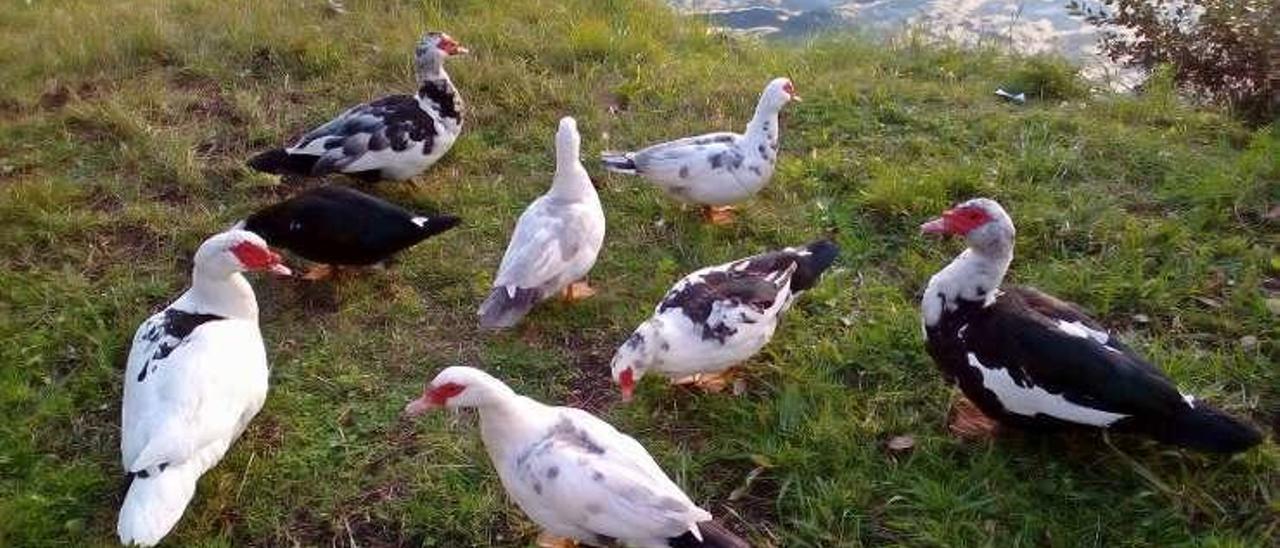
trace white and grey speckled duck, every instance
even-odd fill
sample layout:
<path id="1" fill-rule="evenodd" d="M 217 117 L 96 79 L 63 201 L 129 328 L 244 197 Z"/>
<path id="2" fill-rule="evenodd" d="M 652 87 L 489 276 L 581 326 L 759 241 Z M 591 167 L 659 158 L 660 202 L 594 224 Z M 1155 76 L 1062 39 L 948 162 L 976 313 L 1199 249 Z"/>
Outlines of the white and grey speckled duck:
<path id="1" fill-rule="evenodd" d="M 576 408 L 550 406 L 520 395 L 499 380 L 482 371 L 468 367 L 448 367 L 435 376 L 419 398 L 406 405 L 405 414 L 412 417 L 432 409 L 474 408 L 479 412 L 481 438 L 501 482 L 511 499 L 544 530 L 539 546 L 561 546 L 567 540 L 602 546 L 616 543 L 637 547 L 695 546 L 737 548 L 749 545 L 715 522 L 668 477 L 641 444 L 590 413 Z"/>
<path id="2" fill-rule="evenodd" d="M 368 182 L 411 179 L 436 163 L 452 146 L 462 129 L 462 101 L 444 67 L 444 58 L 469 52 L 447 34 L 430 31 L 420 42 L 415 51 L 415 68 L 419 89 L 416 95 L 391 95 L 351 108 L 327 123 L 306 133 L 291 146 L 262 153 L 249 160 L 249 167 L 268 173 L 313 176 L 340 172 Z"/>
<path id="3" fill-rule="evenodd" d="M 595 292 L 582 280 L 593 267 L 603 243 L 605 232 L 605 218 L 598 195 L 579 157 L 581 139 L 574 118 L 566 117 L 561 119 L 556 137 L 556 169 L 550 191 L 530 204 L 520 217 L 497 273 L 491 293 L 478 309 L 481 325 L 487 328 L 505 328 L 513 326 L 539 302 L 562 292 L 567 299 L 575 300 L 589 296 Z"/>
<path id="4" fill-rule="evenodd" d="M 724 132 L 701 135 L 653 145 L 635 152 L 604 152 L 601 157 L 605 168 L 612 172 L 638 175 L 655 184 L 680 201 L 704 206 L 704 216 L 713 223 L 725 223 L 732 219 L 732 204 L 745 200 L 756 194 L 770 179 L 774 171 L 779 145 L 779 112 L 788 102 L 800 100 L 788 78 L 776 78 L 767 85 L 759 100 L 754 115 L 743 134 Z"/>
<path id="5" fill-rule="evenodd" d="M 168 307 L 147 319 L 136 331 L 128 358 L 124 379 L 121 428 L 122 463 L 131 481 L 119 513 L 117 530 L 121 543 L 150 546 L 159 542 L 177 523 L 194 494 L 199 477 L 218 462 L 262 406 L 268 390 L 268 363 L 258 323 L 258 308 L 252 288 L 241 271 L 270 271 L 287 276 L 290 272 L 260 237 L 247 231 L 233 230 L 208 238 L 195 253 L 192 286 Z"/>
<path id="6" fill-rule="evenodd" d="M 678 383 L 691 382 L 706 390 L 717 390 L 725 385 L 724 373 L 730 368 L 756 354 L 773 336 L 781 314 L 789 308 L 799 294 L 813 287 L 839 254 L 839 249 L 833 241 L 820 240 L 803 247 L 787 248 L 699 270 L 680 280 L 666 295 L 656 308 L 653 316 L 639 326 L 616 353 L 611 364 L 613 380 L 621 387 L 624 400 L 629 400 L 636 384 L 647 373 L 661 374 Z"/>

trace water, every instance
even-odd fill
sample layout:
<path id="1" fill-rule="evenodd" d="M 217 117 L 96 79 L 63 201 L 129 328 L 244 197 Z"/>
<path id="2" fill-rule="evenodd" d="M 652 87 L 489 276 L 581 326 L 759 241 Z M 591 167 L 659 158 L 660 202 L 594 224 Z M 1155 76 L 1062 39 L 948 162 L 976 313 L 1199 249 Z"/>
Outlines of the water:
<path id="1" fill-rule="evenodd" d="M 667 0 L 681 12 L 703 14 L 717 27 L 756 34 L 789 37 L 799 37 L 821 30 L 840 27 L 853 27 L 879 34 L 898 32 L 910 27 L 965 45 L 993 45 L 1017 54 L 1058 53 L 1080 64 L 1085 76 L 1122 88 L 1133 83 L 1135 75 L 1130 71 L 1122 70 L 1101 55 L 1097 48 L 1097 30 L 1066 9 L 1067 0 Z"/>

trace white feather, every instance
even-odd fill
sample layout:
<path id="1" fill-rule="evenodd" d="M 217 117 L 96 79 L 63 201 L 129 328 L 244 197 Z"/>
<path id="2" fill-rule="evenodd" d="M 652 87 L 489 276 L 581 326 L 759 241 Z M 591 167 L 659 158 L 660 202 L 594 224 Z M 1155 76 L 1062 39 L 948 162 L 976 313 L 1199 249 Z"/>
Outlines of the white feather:
<path id="1" fill-rule="evenodd" d="M 1004 368 L 995 369 L 987 367 L 981 363 L 973 353 L 967 353 L 969 364 L 981 373 L 984 387 L 993 392 L 1007 411 L 1025 416 L 1045 415 L 1072 422 L 1100 427 L 1105 427 L 1129 415 L 1115 413 L 1094 409 L 1071 402 L 1062 396 L 1050 393 L 1040 387 L 1032 385 L 1024 386 L 1018 385 Z"/>

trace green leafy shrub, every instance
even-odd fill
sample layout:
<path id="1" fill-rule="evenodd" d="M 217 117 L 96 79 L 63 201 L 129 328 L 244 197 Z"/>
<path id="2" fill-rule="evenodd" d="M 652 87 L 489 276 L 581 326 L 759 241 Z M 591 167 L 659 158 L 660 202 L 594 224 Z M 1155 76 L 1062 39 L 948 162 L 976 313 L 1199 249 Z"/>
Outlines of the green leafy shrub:
<path id="1" fill-rule="evenodd" d="M 1260 124 L 1270 121 L 1280 112 L 1280 17 L 1280 3 L 1273 0 L 1102 0 L 1098 3 L 1070 0 L 1068 7 L 1102 30 L 1101 47 L 1111 59 L 1129 66 L 1150 69 L 1162 64 L 1174 66 L 1174 76 L 1182 91 L 1201 99 L 1226 105 L 1246 120 Z"/>

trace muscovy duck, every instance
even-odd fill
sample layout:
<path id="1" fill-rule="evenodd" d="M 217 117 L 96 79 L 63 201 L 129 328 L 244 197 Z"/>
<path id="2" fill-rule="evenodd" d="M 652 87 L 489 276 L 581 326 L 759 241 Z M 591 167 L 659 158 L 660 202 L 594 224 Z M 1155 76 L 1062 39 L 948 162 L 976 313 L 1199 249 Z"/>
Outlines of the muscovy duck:
<path id="1" fill-rule="evenodd" d="M 260 235 L 272 245 L 289 250 L 306 259 L 320 264 L 303 277 L 313 281 L 331 275 L 334 266 L 366 266 L 385 261 L 393 255 L 417 244 L 427 238 L 448 230 L 459 224 L 460 219 L 450 215 L 419 215 L 384 200 L 344 186 L 324 184 L 252 214 L 237 226 Z"/>
<path id="2" fill-rule="evenodd" d="M 268 365 L 258 322 L 258 308 L 253 290 L 241 271 L 269 271 L 287 276 L 291 273 L 258 235 L 234 229 L 209 238 L 196 251 L 191 287 L 169 306 L 143 322 L 134 336 L 124 378 L 121 430 L 122 463 L 131 481 L 119 514 L 117 530 L 121 543 L 149 546 L 158 543 L 178 522 L 194 493 L 199 477 L 219 461 L 263 405 L 268 389 Z"/>
<path id="3" fill-rule="evenodd" d="M 1203 451 L 1226 453 L 1241 452 L 1260 442 L 1260 433 L 1248 424 L 1225 413 L 1206 402 L 1180 392 L 1173 381 L 1076 306 L 1026 286 L 1001 286 L 1013 256 L 1015 229 L 1010 217 L 997 202 L 982 197 L 964 202 L 921 226 L 922 232 L 964 237 L 969 247 L 930 280 L 922 301 L 923 323 L 927 350 L 950 381 L 956 384 L 981 413 L 1004 424 L 1031 429 L 1075 425 L 1141 433 L 1162 442 Z"/>
<path id="4" fill-rule="evenodd" d="M 725 371 L 756 354 L 772 338 L 782 313 L 789 308 L 799 294 L 813 287 L 838 256 L 839 248 L 831 240 L 820 240 L 805 246 L 786 248 L 695 271 L 677 282 L 658 305 L 652 317 L 641 324 L 618 350 L 611 363 L 612 377 L 621 389 L 624 400 L 629 400 L 638 381 L 648 372 L 663 375 L 678 383 L 691 382 L 703 389 L 717 391 L 727 383 Z"/>
<path id="5" fill-rule="evenodd" d="M 497 379 L 478 369 L 457 366 L 444 369 L 428 384 L 421 397 L 406 405 L 405 415 L 414 416 L 436 408 L 474 408 L 479 412 L 481 437 L 500 480 L 512 500 L 545 531 L 539 545 L 557 545 L 552 536 L 594 545 L 607 545 L 614 542 L 637 547 L 697 546 L 735 548 L 748 545 L 712 519 L 711 514 L 696 505 L 663 471 L 640 443 L 588 412 L 574 408 L 549 406 L 519 394 Z"/>
<path id="6" fill-rule="evenodd" d="M 367 182 L 411 179 L 433 165 L 452 147 L 462 128 L 462 101 L 443 65 L 446 57 L 469 52 L 446 33 L 430 32 L 425 35 L 416 48 L 415 67 L 419 90 L 416 95 L 391 95 L 351 108 L 329 122 L 306 133 L 291 146 L 261 153 L 249 160 L 248 165 L 256 170 L 269 173 L 308 176 L 321 176 L 333 173 L 343 173 Z"/>
<path id="7" fill-rule="evenodd" d="M 767 85 L 744 134 L 725 132 L 713 133 L 656 144 L 635 152 L 606 152 L 601 155 L 604 167 L 611 172 L 638 175 L 657 185 L 673 197 L 683 202 L 702 205 L 704 215 L 711 223 L 722 224 L 732 221 L 732 204 L 748 199 L 759 191 L 771 179 L 777 159 L 779 144 L 779 112 L 788 102 L 801 100 L 788 78 L 776 78 Z"/>
<path id="8" fill-rule="evenodd" d="M 605 235 L 605 218 L 598 195 L 579 157 L 581 139 L 574 118 L 561 118 L 556 138 L 556 169 L 550 190 L 529 205 L 521 215 L 498 270 L 491 293 L 479 308 L 480 324 L 487 328 L 506 328 L 515 325 L 539 302 L 561 292 L 570 301 L 588 297 L 595 292 L 583 279 L 595 263 Z"/>

